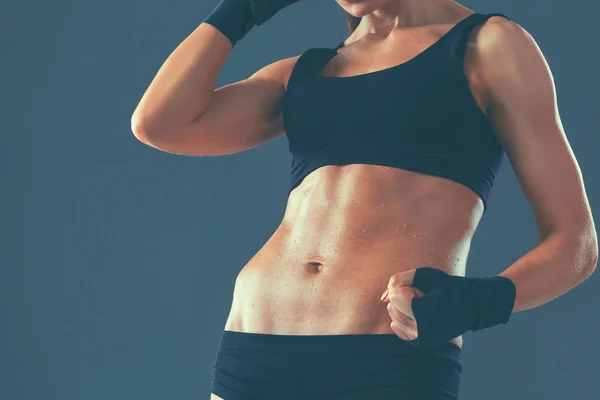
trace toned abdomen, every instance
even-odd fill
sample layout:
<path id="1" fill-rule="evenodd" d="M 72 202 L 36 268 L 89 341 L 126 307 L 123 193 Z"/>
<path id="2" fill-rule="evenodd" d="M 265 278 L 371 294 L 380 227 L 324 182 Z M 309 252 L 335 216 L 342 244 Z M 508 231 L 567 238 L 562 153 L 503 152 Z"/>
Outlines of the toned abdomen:
<path id="1" fill-rule="evenodd" d="M 379 300 L 393 274 L 423 266 L 438 268 L 453 275 L 464 275 L 470 242 L 482 212 L 481 200 L 469 189 L 452 181 L 397 169 L 367 165 L 351 165 L 342 167 L 325 167 L 312 173 L 290 196 L 283 222 L 269 240 L 241 271 L 236 281 L 231 311 L 225 329 L 244 332 L 298 335 L 392 333 L 386 304 Z"/>

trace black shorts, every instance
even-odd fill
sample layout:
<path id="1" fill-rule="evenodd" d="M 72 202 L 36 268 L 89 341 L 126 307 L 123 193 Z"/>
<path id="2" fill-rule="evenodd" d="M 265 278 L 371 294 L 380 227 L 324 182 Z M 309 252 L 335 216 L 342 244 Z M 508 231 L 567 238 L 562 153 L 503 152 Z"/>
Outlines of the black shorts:
<path id="1" fill-rule="evenodd" d="M 462 349 L 450 342 L 426 352 L 420 352 L 393 334 L 327 335 L 283 335 L 261 334 L 224 331 L 220 341 L 214 365 L 212 392 L 225 400 L 317 400 L 321 399 L 338 400 L 453 400 L 458 398 L 460 378 L 462 368 L 459 357 Z"/>

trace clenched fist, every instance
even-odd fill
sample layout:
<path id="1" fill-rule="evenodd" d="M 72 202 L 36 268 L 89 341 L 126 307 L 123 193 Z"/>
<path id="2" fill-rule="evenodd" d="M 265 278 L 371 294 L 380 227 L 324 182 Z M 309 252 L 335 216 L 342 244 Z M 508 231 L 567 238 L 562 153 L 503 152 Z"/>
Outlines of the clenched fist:
<path id="1" fill-rule="evenodd" d="M 424 350 L 441 345 L 469 331 L 475 331 L 508 322 L 512 313 L 516 295 L 516 287 L 510 279 L 500 276 L 485 278 L 472 278 L 450 275 L 441 270 L 429 267 L 422 267 L 393 275 L 390 279 L 388 286 L 382 297 L 383 301 L 388 302 L 387 308 L 392 321 L 391 327 L 395 334 L 415 347 Z"/>
<path id="2" fill-rule="evenodd" d="M 395 334 L 404 340 L 415 340 L 418 336 L 418 328 L 412 308 L 412 301 L 415 297 L 419 298 L 424 296 L 424 293 L 419 289 L 412 286 L 416 269 L 394 274 L 390 279 L 388 286 L 381 299 L 382 301 L 387 302 L 387 309 L 392 320 L 391 327 Z"/>

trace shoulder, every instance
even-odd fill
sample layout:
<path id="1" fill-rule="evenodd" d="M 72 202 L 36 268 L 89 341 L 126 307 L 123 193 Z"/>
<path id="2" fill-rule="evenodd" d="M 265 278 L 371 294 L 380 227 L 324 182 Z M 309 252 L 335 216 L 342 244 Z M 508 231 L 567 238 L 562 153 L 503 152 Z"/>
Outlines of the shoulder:
<path id="1" fill-rule="evenodd" d="M 513 57 L 527 54 L 535 51 L 536 48 L 534 39 L 523 27 L 516 23 L 500 16 L 494 16 L 489 18 L 486 22 L 474 28 L 469 39 L 469 47 L 478 57 L 484 61 L 489 58 L 501 56 L 506 57 Z"/>
<path id="2" fill-rule="evenodd" d="M 518 37 L 520 35 L 528 34 L 520 25 L 501 16 L 491 16 L 482 24 L 473 29 L 472 39 L 479 44 L 487 44 L 494 39 L 506 39 Z"/>
<path id="3" fill-rule="evenodd" d="M 484 23 L 474 28 L 469 36 L 465 57 L 465 71 L 474 90 L 478 91 L 483 103 L 488 104 L 491 91 L 507 82 L 518 77 L 522 79 L 538 72 L 537 68 L 532 69 L 531 66 L 541 66 L 539 60 L 543 60 L 543 56 L 533 37 L 523 27 L 516 23 L 500 16 L 492 16 Z"/>

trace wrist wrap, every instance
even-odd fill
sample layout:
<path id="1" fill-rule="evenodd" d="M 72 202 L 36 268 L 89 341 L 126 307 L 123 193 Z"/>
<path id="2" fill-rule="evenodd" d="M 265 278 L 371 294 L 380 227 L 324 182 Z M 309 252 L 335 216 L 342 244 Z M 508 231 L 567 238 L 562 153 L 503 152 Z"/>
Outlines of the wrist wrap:
<path id="1" fill-rule="evenodd" d="M 215 9 L 203 22 L 212 25 L 221 32 L 229 39 L 233 47 L 240 40 L 254 27 L 255 23 L 253 17 L 251 6 L 248 0 L 222 0 Z"/>
<path id="2" fill-rule="evenodd" d="M 418 333 L 417 339 L 410 341 L 416 348 L 426 349 L 444 344 L 470 330 L 474 331 L 509 322 L 516 295 L 516 287 L 510 279 L 498 276 L 489 278 L 468 278 L 449 275 L 440 270 L 428 267 L 417 268 L 412 286 L 422 290 L 425 296 L 419 298 L 415 297 L 412 301 L 412 309 L 417 323 Z"/>

